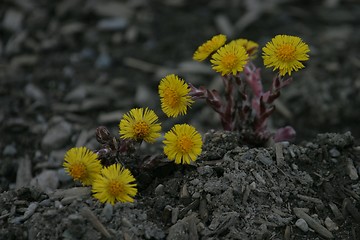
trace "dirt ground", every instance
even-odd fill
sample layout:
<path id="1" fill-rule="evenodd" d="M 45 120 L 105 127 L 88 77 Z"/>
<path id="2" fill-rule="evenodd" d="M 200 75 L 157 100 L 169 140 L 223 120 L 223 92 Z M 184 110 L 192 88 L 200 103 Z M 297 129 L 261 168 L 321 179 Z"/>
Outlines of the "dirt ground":
<path id="1" fill-rule="evenodd" d="M 312 1 L 289 0 L 207 1 L 165 0 L 132 0 L 124 1 L 78 0 L 49 1 L 41 0 L 2 0 L 0 7 L 0 239 L 264 239 L 360 239 L 360 187 L 358 177 L 360 170 L 359 126 L 360 112 L 360 5 L 357 0 L 334 0 Z M 252 148 L 242 143 L 236 133 L 222 132 L 219 118 L 203 103 L 197 101 L 186 116 L 173 120 L 161 115 L 157 90 L 160 79 L 169 73 L 176 73 L 192 84 L 221 90 L 221 82 L 207 63 L 198 64 L 191 60 L 194 51 L 201 43 L 218 33 L 226 34 L 229 39 L 247 38 L 263 45 L 278 33 L 300 36 L 311 47 L 310 58 L 304 70 L 294 74 L 294 82 L 283 90 L 270 125 L 275 128 L 290 125 L 297 131 L 295 143 L 284 142 L 268 148 Z M 121 116 L 134 107 L 149 107 L 159 113 L 165 132 L 176 122 L 186 122 L 195 126 L 202 134 L 205 141 L 202 155 L 195 165 L 183 167 L 167 164 L 146 176 L 138 175 L 143 182 L 135 203 L 110 205 L 100 203 L 91 197 L 90 190 L 75 183 L 65 174 L 61 165 L 66 151 L 75 146 L 84 146 L 96 150 L 99 146 L 94 136 L 96 127 L 104 124 L 116 136 Z M 139 154 L 157 154 L 161 146 L 160 142 L 154 145 L 144 145 Z M 262 69 L 263 80 L 272 79 L 273 73 L 268 69 Z M 254 61 L 262 67 L 261 57 Z"/>

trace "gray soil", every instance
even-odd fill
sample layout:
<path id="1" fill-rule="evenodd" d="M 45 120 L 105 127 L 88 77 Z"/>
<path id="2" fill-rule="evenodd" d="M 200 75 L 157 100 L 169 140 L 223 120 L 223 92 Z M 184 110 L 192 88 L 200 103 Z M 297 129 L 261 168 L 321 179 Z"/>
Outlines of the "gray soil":
<path id="1" fill-rule="evenodd" d="M 360 54 L 360 5 L 357 0 L 342 0 L 307 1 L 299 0 L 206 1 L 168 0 L 124 0 L 120 1 L 80 0 L 49 1 L 43 0 L 2 0 L 0 6 L 0 239 L 217 239 L 360 239 L 360 188 L 358 176 L 360 172 L 360 110 Z M 196 102 L 186 116 L 174 120 L 165 118 L 160 109 L 157 88 L 160 79 L 170 73 L 175 73 L 196 86 L 204 85 L 209 88 L 222 89 L 221 81 L 207 63 L 198 64 L 190 59 L 197 46 L 217 33 L 225 33 L 229 39 L 246 38 L 258 42 L 261 47 L 276 34 L 298 35 L 309 45 L 312 52 L 304 70 L 294 74 L 294 82 L 284 89 L 271 120 L 270 127 L 275 128 L 292 125 L 298 134 L 294 143 L 283 142 L 270 147 L 252 147 L 243 142 L 237 133 L 221 132 L 219 118 L 202 102 Z M 202 133 L 205 142 L 202 155 L 194 165 L 178 167 L 161 156 L 161 142 L 151 145 L 143 145 L 137 153 L 125 159 L 138 181 L 139 191 L 134 203 L 110 205 L 100 203 L 92 197 L 90 189 L 73 182 L 62 167 L 64 153 L 73 146 L 85 146 L 96 151 L 100 146 L 95 137 L 95 128 L 101 125 L 108 127 L 114 135 L 118 135 L 118 124 L 123 114 L 135 107 L 150 107 L 158 113 L 165 132 L 175 123 L 190 123 Z M 158 160 L 157 165 L 136 172 L 136 163 L 144 159 Z M 270 69 L 262 69 L 265 87 L 274 76 Z M 260 57 L 255 64 L 262 66 Z"/>

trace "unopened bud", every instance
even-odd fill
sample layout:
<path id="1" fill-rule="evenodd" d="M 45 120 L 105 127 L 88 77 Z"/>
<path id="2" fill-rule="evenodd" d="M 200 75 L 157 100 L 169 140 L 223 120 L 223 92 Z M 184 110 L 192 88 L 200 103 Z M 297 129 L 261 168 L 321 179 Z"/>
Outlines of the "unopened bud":
<path id="1" fill-rule="evenodd" d="M 104 144 L 109 143 L 109 141 L 112 141 L 112 138 L 110 133 L 106 127 L 102 126 L 101 126 L 96 129 L 96 138 L 99 143 Z"/>

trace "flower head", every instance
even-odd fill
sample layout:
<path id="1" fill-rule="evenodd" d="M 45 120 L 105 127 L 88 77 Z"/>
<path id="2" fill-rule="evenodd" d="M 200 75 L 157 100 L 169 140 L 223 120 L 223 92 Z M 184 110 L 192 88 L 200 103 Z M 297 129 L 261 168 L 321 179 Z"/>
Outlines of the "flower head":
<path id="1" fill-rule="evenodd" d="M 102 169 L 101 174 L 94 181 L 92 188 L 92 192 L 94 193 L 94 197 L 103 203 L 107 202 L 113 205 L 116 201 L 125 202 L 132 202 L 134 201 L 133 197 L 136 195 L 137 191 L 135 180 L 130 171 L 124 168 L 118 164 L 114 164 L 110 166 Z"/>
<path id="2" fill-rule="evenodd" d="M 164 152 L 167 156 L 169 160 L 175 160 L 176 164 L 188 164 L 192 161 L 195 161 L 198 156 L 202 150 L 202 140 L 201 136 L 194 127 L 187 124 L 176 124 L 172 129 L 165 134 L 163 143 L 165 144 L 164 148 Z"/>
<path id="3" fill-rule="evenodd" d="M 213 55 L 211 60 L 212 66 L 213 69 L 217 72 L 221 73 L 221 75 L 231 74 L 236 75 L 238 71 L 239 72 L 243 71 L 243 69 L 248 60 L 248 55 L 244 47 L 240 45 L 234 44 L 226 44 L 226 45 L 222 47 L 214 54 Z"/>
<path id="4" fill-rule="evenodd" d="M 171 74 L 162 79 L 159 85 L 159 92 L 161 104 L 161 107 L 164 113 L 169 117 L 177 117 L 178 115 L 182 115 L 186 114 L 188 107 L 194 102 L 189 95 L 190 89 L 187 83 L 174 74 Z"/>
<path id="5" fill-rule="evenodd" d="M 141 108 L 134 108 L 124 115 L 119 125 L 120 131 L 119 131 L 121 139 L 131 139 L 137 141 L 141 141 L 143 140 L 150 143 L 154 142 L 160 135 L 161 128 L 160 123 L 157 123 L 158 117 L 153 110 Z"/>
<path id="6" fill-rule="evenodd" d="M 228 44 L 235 44 L 244 47 L 247 53 L 251 58 L 255 58 L 258 49 L 258 45 L 257 43 L 250 40 L 244 39 L 237 39 L 232 41 Z"/>
<path id="7" fill-rule="evenodd" d="M 309 59 L 309 55 L 307 53 L 310 51 L 308 45 L 301 40 L 301 38 L 295 36 L 281 35 L 277 35 L 269 42 L 263 48 L 263 55 L 264 65 L 267 67 L 274 67 L 274 70 L 279 69 L 280 75 L 284 76 L 287 72 L 290 76 L 292 71 L 297 71 L 305 67 L 300 61 L 305 61 Z"/>
<path id="8" fill-rule="evenodd" d="M 200 46 L 198 48 L 195 52 L 193 56 L 193 59 L 200 62 L 204 60 L 212 53 L 218 49 L 225 44 L 226 40 L 226 36 L 222 34 L 220 34 L 215 36 L 210 40 L 209 40 Z"/>
<path id="9" fill-rule="evenodd" d="M 76 148 L 70 148 L 65 155 L 63 166 L 65 169 L 74 180 L 78 180 L 84 185 L 91 185 L 95 177 L 100 174 L 102 167 L 100 162 L 96 153 L 94 153 L 85 147 L 80 147 Z"/>

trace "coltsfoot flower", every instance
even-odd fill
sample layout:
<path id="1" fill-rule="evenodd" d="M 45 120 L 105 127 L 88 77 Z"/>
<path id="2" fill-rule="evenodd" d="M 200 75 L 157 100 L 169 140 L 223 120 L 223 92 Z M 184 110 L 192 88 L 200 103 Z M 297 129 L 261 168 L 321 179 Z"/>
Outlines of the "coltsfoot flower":
<path id="1" fill-rule="evenodd" d="M 85 147 L 75 147 L 77 148 L 72 148 L 65 154 L 63 166 L 72 178 L 79 181 L 84 185 L 92 185 L 93 181 L 100 173 L 102 166 L 100 162 L 96 153 L 94 153 Z"/>
<path id="2" fill-rule="evenodd" d="M 141 108 L 135 108 L 130 110 L 127 114 L 125 114 L 120 122 L 119 126 L 120 130 L 119 132 L 122 139 L 129 139 L 137 141 L 141 141 L 143 140 L 150 143 L 155 142 L 156 138 L 160 137 L 161 126 L 160 123 L 157 123 L 158 117 L 153 110 Z"/>
<path id="3" fill-rule="evenodd" d="M 120 164 L 114 164 L 110 166 L 103 168 L 100 175 L 94 180 L 92 188 L 93 196 L 103 203 L 109 203 L 113 205 L 118 201 L 123 202 L 132 202 L 134 201 L 133 197 L 136 195 L 137 191 L 135 180 L 136 180 L 128 169 L 123 168 Z"/>
<path id="4" fill-rule="evenodd" d="M 165 144 L 164 148 L 164 152 L 166 156 L 167 156 L 169 160 L 174 160 L 176 164 L 189 164 L 193 161 L 195 161 L 198 156 L 202 151 L 202 140 L 201 136 L 194 127 L 187 124 L 176 124 L 172 129 L 165 134 L 163 143 Z"/>
<path id="5" fill-rule="evenodd" d="M 230 42 L 229 44 L 235 44 L 241 46 L 243 46 L 250 57 L 251 58 L 255 58 L 258 50 L 258 44 L 255 42 L 247 39 L 243 39 L 239 38 L 241 39 L 237 39 Z"/>
<path id="6" fill-rule="evenodd" d="M 301 61 L 305 61 L 309 59 L 309 55 L 307 53 L 310 51 L 308 45 L 301 40 L 301 38 L 295 36 L 281 35 L 277 35 L 269 42 L 263 48 L 263 55 L 264 65 L 269 68 L 274 66 L 274 71 L 278 69 L 281 76 L 284 76 L 287 72 L 290 76 L 292 71 L 297 71 L 305 67 Z"/>
<path id="7" fill-rule="evenodd" d="M 244 47 L 240 45 L 234 44 L 226 44 L 226 45 L 220 48 L 216 53 L 212 55 L 212 59 L 210 60 L 212 64 L 212 68 L 217 72 L 221 73 L 223 76 L 231 73 L 235 75 L 239 72 L 243 71 L 243 69 L 248 60 L 249 57 Z"/>
<path id="8" fill-rule="evenodd" d="M 190 89 L 187 83 L 183 80 L 177 76 L 173 74 L 171 74 L 162 79 L 159 85 L 159 92 L 161 104 L 161 107 L 164 113 L 169 117 L 176 117 L 179 115 L 185 115 L 189 106 L 194 102 L 189 95 Z"/>
<path id="9" fill-rule="evenodd" d="M 213 37 L 200 46 L 198 48 L 195 52 L 193 56 L 193 59 L 200 62 L 206 59 L 211 54 L 217 50 L 222 46 L 225 44 L 226 40 L 227 39 L 225 35 L 221 34 L 220 34 Z"/>

